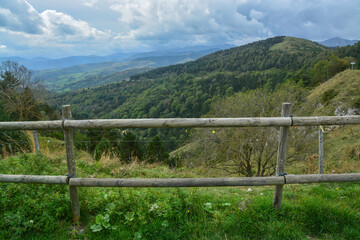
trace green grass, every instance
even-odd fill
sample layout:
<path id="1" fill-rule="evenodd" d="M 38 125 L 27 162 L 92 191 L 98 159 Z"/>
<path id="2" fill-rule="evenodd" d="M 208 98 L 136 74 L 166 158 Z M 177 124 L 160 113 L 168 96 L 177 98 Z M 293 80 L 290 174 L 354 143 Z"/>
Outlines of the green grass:
<path id="1" fill-rule="evenodd" d="M 310 95 L 306 99 L 306 101 L 303 107 L 304 110 L 303 115 L 332 115 L 339 114 L 343 115 L 347 113 L 348 109 L 355 108 L 360 108 L 360 70 L 345 70 L 317 87 L 311 91 Z M 325 97 L 326 93 L 332 91 L 336 95 L 324 102 L 323 98 Z"/>
<path id="2" fill-rule="evenodd" d="M 360 183 L 335 184 L 294 185 L 284 186 L 283 210 L 275 211 L 272 207 L 273 187 L 252 187 L 250 192 L 247 187 L 185 188 L 79 188 L 81 205 L 82 225 L 77 229 L 85 229 L 80 235 L 72 225 L 68 186 L 17 184 L 0 184 L 0 239 L 76 239 L 166 239 L 307 239 L 360 239 Z M 77 167 L 80 177 L 92 174 L 103 177 L 125 176 L 130 177 L 168 177 L 201 176 L 201 170 L 172 170 L 156 165 L 148 166 L 136 163 L 131 166 L 120 166 L 118 170 L 108 163 L 89 162 L 84 160 L 77 160 Z M 0 173 L 23 174 L 41 174 L 66 175 L 66 164 L 59 158 L 49 158 L 34 154 L 17 156 L 0 160 Z M 101 230 L 93 233 L 93 229 Z"/>
<path id="3" fill-rule="evenodd" d="M 273 51 L 278 50 L 287 51 L 293 53 L 301 53 L 305 51 L 310 51 L 319 52 L 323 51 L 327 48 L 323 46 L 313 42 L 298 38 L 292 37 L 285 37 L 283 42 L 274 45 L 269 49 Z"/>

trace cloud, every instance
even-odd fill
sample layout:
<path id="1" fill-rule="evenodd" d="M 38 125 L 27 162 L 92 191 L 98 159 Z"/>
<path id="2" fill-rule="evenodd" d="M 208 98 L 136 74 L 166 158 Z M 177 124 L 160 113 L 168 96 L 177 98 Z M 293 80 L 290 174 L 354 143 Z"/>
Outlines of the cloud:
<path id="1" fill-rule="evenodd" d="M 295 36 L 315 40 L 324 40 L 332 37 L 355 38 L 360 38 L 360 26 L 358 23 L 360 20 L 360 14 L 359 16 L 360 6 L 358 0 L 331 1 L 327 0 L 312 1 L 308 0 L 289 0 L 269 1 L 263 0 L 256 2 L 249 1 L 245 3 L 239 8 L 239 12 L 249 18 L 254 17 L 273 33 L 275 35 L 280 35 Z M 254 11 L 263 13 L 260 19 L 254 16 Z"/>
<path id="2" fill-rule="evenodd" d="M 98 0 L 82 0 L 82 4 L 85 6 L 93 8 L 94 6 L 95 8 L 95 6 L 98 2 Z"/>
<path id="3" fill-rule="evenodd" d="M 29 34 L 42 34 L 42 20 L 38 13 L 28 2 L 19 0 L 13 0 L 11 1 L 2 1 L 0 9 L 0 27 L 5 28 L 11 31 L 28 33 Z"/>
<path id="4" fill-rule="evenodd" d="M 8 47 L 5 45 L 0 45 L 0 49 L 6 49 Z"/>
<path id="5" fill-rule="evenodd" d="M 72 16 L 53 10 L 45 10 L 40 15 L 43 21 L 44 25 L 44 31 L 48 37 L 49 36 L 55 37 L 58 36 L 65 37 L 67 40 L 70 36 L 73 40 L 75 36 L 77 39 L 78 37 L 90 39 L 99 38 L 106 36 L 107 34 L 92 27 L 86 22 L 81 20 L 75 20 Z"/>
<path id="6" fill-rule="evenodd" d="M 37 35 L 45 40 L 51 40 L 58 39 L 59 41 L 64 40 L 87 39 L 94 39 L 103 37 L 107 35 L 107 33 L 92 27 L 85 21 L 75 19 L 71 16 L 55 10 L 46 10 L 40 13 L 35 10 L 27 1 L 21 0 L 14 0 L 10 1 L 4 1 L 4 3 L 0 9 L 0 28 L 2 31 L 6 31 L 17 34 L 24 34 L 25 37 L 32 38 L 36 38 L 36 36 L 28 36 L 31 35 Z"/>
<path id="7" fill-rule="evenodd" d="M 360 39 L 360 5 L 357 0 L 321 0 L 317 1 L 309 0 L 197 0 L 75 0 L 68 1 L 57 0 L 0 0 L 0 23 L 1 43 L 8 48 L 1 51 L 12 55 L 35 52 L 39 55 L 56 52 L 56 56 L 93 54 L 101 55 L 110 54 L 116 51 L 142 51 L 181 47 L 192 45 L 219 45 L 227 43 L 240 45 L 278 35 L 294 36 L 314 40 L 323 40 L 337 36 L 349 39 Z"/>
<path id="8" fill-rule="evenodd" d="M 208 44 L 231 43 L 244 39 L 257 39 L 272 36 L 270 29 L 266 28 L 262 22 L 258 21 L 264 15 L 259 11 L 253 11 L 250 19 L 236 10 L 246 1 L 211 1 L 189 0 L 171 0 L 173 1 L 159 0 L 148 1 L 142 0 L 111 0 L 110 9 L 120 14 L 118 20 L 123 29 L 118 33 L 117 38 L 122 39 L 131 39 L 146 42 L 150 42 L 161 45 L 171 42 L 176 45 L 180 42 L 192 45 L 201 44 Z"/>

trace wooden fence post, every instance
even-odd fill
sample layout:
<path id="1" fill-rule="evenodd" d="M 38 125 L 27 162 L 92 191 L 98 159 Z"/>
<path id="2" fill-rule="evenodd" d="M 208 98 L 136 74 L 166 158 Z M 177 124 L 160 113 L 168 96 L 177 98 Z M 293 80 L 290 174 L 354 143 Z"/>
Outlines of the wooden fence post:
<path id="1" fill-rule="evenodd" d="M 66 151 L 67 162 L 68 174 L 70 178 L 76 177 L 76 169 L 75 164 L 74 149 L 73 130 L 71 129 L 64 129 L 64 136 Z M 70 186 L 69 188 L 70 194 L 72 213 L 73 218 L 73 222 L 76 223 L 80 221 L 80 208 L 78 192 L 77 187 L 74 187 Z M 69 105 L 63 105 L 62 110 L 63 124 L 66 119 L 71 119 L 72 117 L 71 110 L 71 106 Z"/>
<path id="2" fill-rule="evenodd" d="M 324 169 L 324 148 L 323 137 L 324 132 L 322 126 L 319 126 L 319 131 L 318 129 L 319 135 L 319 174 L 323 174 L 324 172 L 323 167 Z"/>
<path id="3" fill-rule="evenodd" d="M 285 166 L 287 155 L 287 148 L 289 131 L 289 127 L 280 127 L 279 143 L 278 148 L 277 162 L 276 169 L 276 174 L 278 177 L 280 173 L 281 174 L 285 172 Z M 275 209 L 280 210 L 282 201 L 283 185 L 276 185 L 275 188 L 274 198 L 273 205 Z M 291 103 L 283 103 L 282 105 L 282 109 L 281 116 L 284 117 L 289 117 L 291 113 L 291 107 L 292 107 Z"/>
<path id="4" fill-rule="evenodd" d="M 35 151 L 36 153 L 40 153 L 40 147 L 38 135 L 36 130 L 34 130 L 32 131 L 34 140 Z"/>

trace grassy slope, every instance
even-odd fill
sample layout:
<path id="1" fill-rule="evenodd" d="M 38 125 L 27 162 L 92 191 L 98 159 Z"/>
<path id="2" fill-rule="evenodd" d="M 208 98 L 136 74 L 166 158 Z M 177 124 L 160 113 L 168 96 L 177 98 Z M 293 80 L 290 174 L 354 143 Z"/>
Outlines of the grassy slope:
<path id="1" fill-rule="evenodd" d="M 314 115 L 334 115 L 336 114 L 335 110 L 337 109 L 344 113 L 347 112 L 348 108 L 354 108 L 358 100 L 360 103 L 360 70 L 347 70 L 338 74 L 326 82 L 315 88 L 307 98 L 307 102 L 305 104 L 303 108 L 303 114 Z M 321 101 L 326 91 L 332 91 L 336 94 L 333 98 L 328 101 L 324 103 Z"/>
<path id="2" fill-rule="evenodd" d="M 77 236 L 75 229 L 71 227 L 71 212 L 67 186 L 0 184 L 0 239 L 85 239 L 157 239 L 336 239 L 356 239 L 360 234 L 360 198 L 360 184 L 346 184 L 289 185 L 284 188 L 283 210 L 276 212 L 272 207 L 273 187 L 253 187 L 250 192 L 248 187 L 206 188 L 170 188 L 166 189 L 152 188 L 79 188 L 84 232 Z M 171 170 L 164 166 L 139 164 L 121 165 L 115 161 L 103 158 L 100 162 L 95 162 L 84 153 L 76 152 L 78 177 L 189 177 L 206 176 L 201 169 L 183 169 Z M 41 141 L 42 148 L 48 157 L 37 156 L 33 154 L 7 158 L 0 161 L 0 172 L 11 174 L 41 174 L 64 175 L 66 170 L 63 142 L 44 137 Z M 100 232 L 92 232 L 90 227 L 96 223 L 96 215 L 98 219 L 107 214 L 109 218 L 109 229 L 105 229 L 106 221 Z"/>
<path id="3" fill-rule="evenodd" d="M 324 115 L 329 115 L 342 114 L 350 112 L 349 109 L 353 109 L 357 107 L 357 103 L 360 99 L 360 70 L 347 70 L 336 75 L 336 76 L 312 90 L 302 108 L 301 115 L 306 116 L 311 115 L 315 115 L 319 116 Z M 325 128 L 325 140 L 324 144 L 325 154 L 325 170 L 328 174 L 333 171 L 338 172 L 360 172 L 360 125 L 348 125 L 350 126 L 338 127 L 330 126 Z M 334 90 L 336 95 L 325 103 L 322 100 L 324 93 Z M 308 167 L 318 163 L 308 163 Z M 317 167 L 314 168 L 316 171 Z"/>
<path id="4" fill-rule="evenodd" d="M 277 44 L 271 47 L 270 50 L 280 50 L 289 52 L 294 53 L 298 53 L 310 51 L 317 52 L 319 53 L 325 51 L 327 48 L 321 45 L 311 41 L 299 38 L 291 37 L 285 37 L 283 42 Z"/>

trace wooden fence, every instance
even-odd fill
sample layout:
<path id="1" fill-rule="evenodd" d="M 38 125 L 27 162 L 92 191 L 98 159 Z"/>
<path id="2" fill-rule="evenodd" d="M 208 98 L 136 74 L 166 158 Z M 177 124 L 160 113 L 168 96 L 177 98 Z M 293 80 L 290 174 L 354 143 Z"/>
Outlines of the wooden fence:
<path id="1" fill-rule="evenodd" d="M 233 186 L 254 186 L 275 185 L 274 202 L 274 208 L 280 209 L 281 205 L 283 188 L 284 184 L 298 184 L 332 182 L 360 182 L 360 173 L 346 174 L 324 174 L 302 175 L 284 175 L 285 169 L 288 137 L 290 126 L 310 126 L 333 125 L 360 124 L 360 116 L 332 116 L 310 117 L 291 117 L 291 103 L 283 103 L 281 117 L 247 118 L 182 118 L 160 119 L 113 119 L 91 120 L 72 120 L 70 105 L 63 106 L 63 119 L 54 121 L 20 122 L 0 122 L 0 130 L 63 130 L 66 150 L 68 173 L 66 176 L 13 175 L 4 174 L 0 174 L 0 182 L 11 183 L 56 184 L 69 185 L 72 213 L 74 222 L 80 222 L 80 207 L 77 187 L 198 187 Z M 101 179 L 95 178 L 77 178 L 76 173 L 74 151 L 73 129 L 99 129 L 122 128 L 188 128 L 191 127 L 210 128 L 217 127 L 280 127 L 279 141 L 276 172 L 276 176 L 268 177 L 242 177 L 220 178 L 185 178 L 157 179 L 125 179 L 111 178 Z"/>

